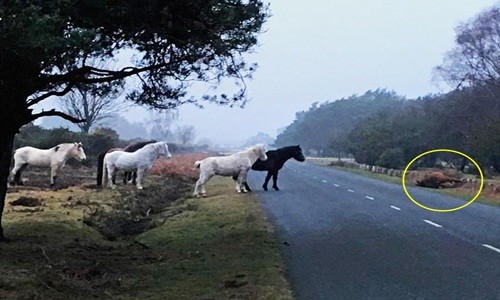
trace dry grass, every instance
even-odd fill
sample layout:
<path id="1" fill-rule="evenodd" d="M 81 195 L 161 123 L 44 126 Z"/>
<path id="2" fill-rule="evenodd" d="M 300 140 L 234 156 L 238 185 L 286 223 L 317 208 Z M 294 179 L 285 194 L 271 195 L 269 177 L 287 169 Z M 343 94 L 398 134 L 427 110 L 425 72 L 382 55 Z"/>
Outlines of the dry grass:
<path id="1" fill-rule="evenodd" d="M 198 154 L 182 154 L 174 155 L 171 159 L 167 159 L 161 158 L 156 161 L 151 170 L 151 174 L 159 175 L 164 174 L 168 174 L 180 176 L 190 178 L 195 180 L 198 179 L 198 169 L 193 165 L 197 161 L 213 155 L 202 153 Z"/>

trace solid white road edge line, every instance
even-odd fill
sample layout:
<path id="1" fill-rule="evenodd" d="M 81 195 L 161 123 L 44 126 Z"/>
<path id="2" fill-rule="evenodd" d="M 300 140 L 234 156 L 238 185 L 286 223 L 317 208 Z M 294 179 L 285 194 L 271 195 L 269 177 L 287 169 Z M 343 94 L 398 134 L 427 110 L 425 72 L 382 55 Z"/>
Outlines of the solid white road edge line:
<path id="1" fill-rule="evenodd" d="M 483 244 L 481 245 L 489 249 L 497 252 L 500 253 L 500 249 L 499 249 L 487 244 Z"/>
<path id="2" fill-rule="evenodd" d="M 439 227 L 442 227 L 442 225 L 440 225 L 431 221 L 424 219 L 423 221 L 433 226 L 441 228 Z"/>

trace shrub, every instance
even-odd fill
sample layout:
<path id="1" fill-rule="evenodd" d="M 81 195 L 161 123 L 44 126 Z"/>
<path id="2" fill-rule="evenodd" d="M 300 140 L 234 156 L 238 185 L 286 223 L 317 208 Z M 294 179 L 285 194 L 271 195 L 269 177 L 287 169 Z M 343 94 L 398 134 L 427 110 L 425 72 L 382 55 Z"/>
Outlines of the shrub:
<path id="1" fill-rule="evenodd" d="M 383 167 L 388 168 L 398 169 L 404 166 L 404 155 L 403 151 L 399 148 L 389 148 L 384 151 L 377 160 L 376 165 Z"/>

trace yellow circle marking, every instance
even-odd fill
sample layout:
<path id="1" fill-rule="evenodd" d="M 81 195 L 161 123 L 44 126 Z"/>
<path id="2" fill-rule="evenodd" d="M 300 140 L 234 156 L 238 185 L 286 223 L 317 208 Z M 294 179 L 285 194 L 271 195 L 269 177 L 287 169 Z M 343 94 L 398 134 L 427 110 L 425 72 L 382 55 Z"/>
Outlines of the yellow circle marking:
<path id="1" fill-rule="evenodd" d="M 467 155 L 461 152 L 455 150 L 449 149 L 435 149 L 423 153 L 417 156 L 412 160 L 407 165 L 403 172 L 402 179 L 402 185 L 406 195 L 413 202 L 418 206 L 427 210 L 437 212 L 450 212 L 459 210 L 466 207 L 472 203 L 477 199 L 481 192 L 483 188 L 484 182 L 484 177 L 481 169 L 477 162 Z M 435 153 L 437 152 L 447 152 L 457 154 L 465 157 L 473 162 L 479 172 L 480 176 L 480 186 L 478 191 L 474 197 L 469 201 L 463 205 L 454 208 L 446 209 L 439 209 L 428 207 L 420 203 L 413 198 L 408 191 L 405 182 L 405 177 L 408 170 L 411 165 L 418 159 L 428 154 Z"/>

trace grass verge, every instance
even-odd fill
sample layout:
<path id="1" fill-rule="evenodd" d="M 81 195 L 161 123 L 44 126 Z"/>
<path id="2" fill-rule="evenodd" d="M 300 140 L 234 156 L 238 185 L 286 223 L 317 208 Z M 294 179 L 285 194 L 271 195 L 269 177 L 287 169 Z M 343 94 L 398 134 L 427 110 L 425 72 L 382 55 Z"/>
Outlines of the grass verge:
<path id="1" fill-rule="evenodd" d="M 114 236 L 112 240 L 101 234 L 98 226 L 88 226 L 83 221 L 84 217 L 98 208 L 102 210 L 112 210 L 116 200 L 125 194 L 125 198 L 137 197 L 138 203 L 146 198 L 159 197 L 169 191 L 163 190 L 159 193 L 149 191 L 135 192 L 132 187 L 122 187 L 117 191 L 74 188 L 55 192 L 47 191 L 43 194 L 30 192 L 29 196 L 36 195 L 44 203 L 41 209 L 24 210 L 11 208 L 6 212 L 5 230 L 13 242 L 0 244 L 0 298 L 67 299 L 107 298 L 138 299 L 293 299 L 284 275 L 284 266 L 273 237 L 272 229 L 265 219 L 258 203 L 252 195 L 237 195 L 233 190 L 233 183 L 230 179 L 214 178 L 208 185 L 209 197 L 200 199 L 183 198 L 154 213 L 147 209 L 147 216 L 152 218 L 153 228 L 136 235 Z M 154 189 L 157 183 L 150 181 L 145 188 Z M 17 192 L 8 202 L 15 200 L 23 192 Z"/>

